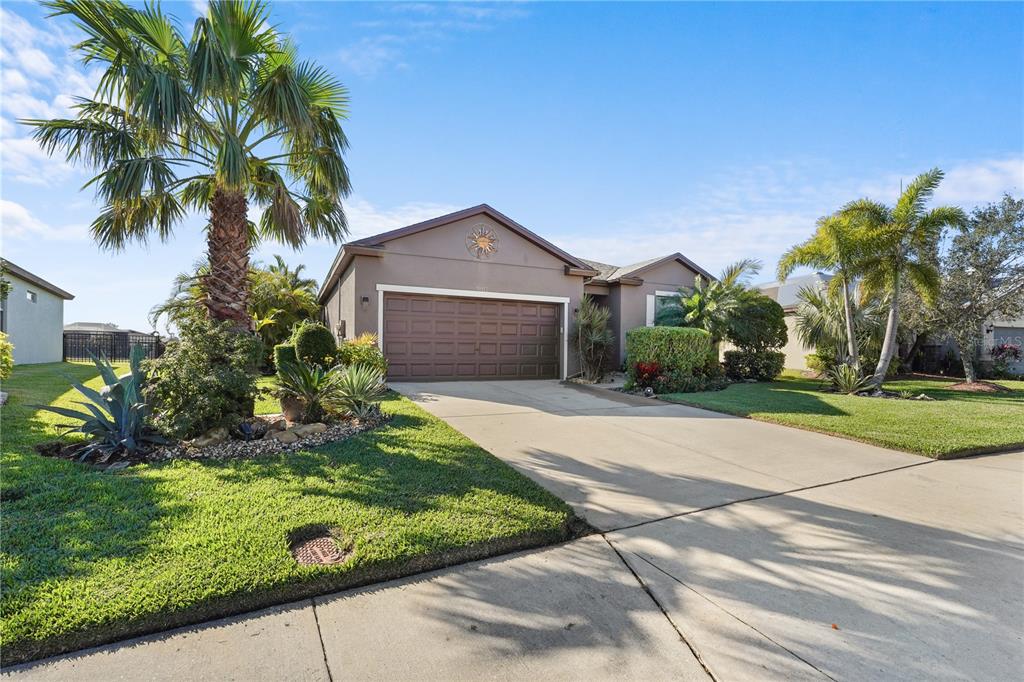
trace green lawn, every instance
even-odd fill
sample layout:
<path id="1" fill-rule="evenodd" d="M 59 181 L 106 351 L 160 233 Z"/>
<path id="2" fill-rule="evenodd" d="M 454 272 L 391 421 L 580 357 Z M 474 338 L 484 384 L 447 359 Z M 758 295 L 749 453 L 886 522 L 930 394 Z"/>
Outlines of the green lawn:
<path id="1" fill-rule="evenodd" d="M 39 457 L 30 446 L 54 438 L 59 416 L 34 410 L 32 403 L 69 404 L 77 395 L 67 389 L 66 373 L 99 386 L 91 365 L 19 366 L 5 387 L 12 399 L 2 412 L 2 596 L 0 602 L 3 657 L 6 664 L 432 568 L 568 538 L 573 517 L 569 507 L 406 399 L 391 394 L 383 408 L 395 418 L 386 426 L 333 446 L 257 460 L 221 462 L 181 461 L 132 467 L 117 473 L 103 473 L 75 463 Z M 352 541 L 353 555 L 347 563 L 333 567 L 302 567 L 293 562 L 286 543 L 289 532 L 312 523 L 337 527 Z"/>
<path id="2" fill-rule="evenodd" d="M 663 399 L 764 421 L 803 428 L 939 458 L 1024 446 L 1024 381 L 999 381 L 1014 391 L 1008 393 L 992 394 L 951 391 L 944 388 L 960 380 L 915 379 L 887 382 L 884 388 L 896 391 L 907 390 L 932 396 L 935 401 L 885 400 L 820 392 L 820 381 L 802 377 L 789 371 L 771 383 L 734 384 L 722 391 L 661 395 Z"/>

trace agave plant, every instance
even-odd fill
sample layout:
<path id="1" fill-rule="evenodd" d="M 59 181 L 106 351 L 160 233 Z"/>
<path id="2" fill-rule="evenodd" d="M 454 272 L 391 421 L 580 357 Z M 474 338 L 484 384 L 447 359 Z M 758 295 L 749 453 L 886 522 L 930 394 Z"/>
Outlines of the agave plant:
<path id="1" fill-rule="evenodd" d="M 866 389 L 870 384 L 870 377 L 863 377 L 858 370 L 850 364 L 842 363 L 837 365 L 828 372 L 827 377 L 833 389 L 838 392 L 848 394 L 854 394 Z"/>
<path id="2" fill-rule="evenodd" d="M 386 389 L 382 372 L 378 369 L 368 365 L 361 364 L 348 366 L 342 370 L 336 404 L 351 416 L 362 419 L 372 416 L 378 409 L 378 404 L 385 394 Z"/>
<path id="3" fill-rule="evenodd" d="M 104 388 L 98 391 L 73 381 L 71 385 L 89 401 L 75 401 L 88 411 L 53 406 L 36 406 L 41 409 L 82 421 L 81 425 L 71 428 L 68 432 L 82 432 L 94 438 L 80 453 L 79 462 L 94 454 L 99 462 L 107 462 L 114 454 L 132 454 L 150 445 L 167 443 L 166 441 L 146 425 L 146 405 L 140 393 L 145 379 L 139 365 L 145 357 L 145 349 L 139 345 L 133 345 L 130 355 L 131 373 L 119 379 L 106 356 L 90 355 L 105 384 Z"/>
<path id="4" fill-rule="evenodd" d="M 301 422 L 308 423 L 321 421 L 332 406 L 339 404 L 341 400 L 341 386 L 344 368 L 336 366 L 326 370 L 318 364 L 296 359 L 295 362 L 286 363 L 278 367 L 278 396 L 284 399 L 291 398 L 297 400 L 302 405 Z"/>

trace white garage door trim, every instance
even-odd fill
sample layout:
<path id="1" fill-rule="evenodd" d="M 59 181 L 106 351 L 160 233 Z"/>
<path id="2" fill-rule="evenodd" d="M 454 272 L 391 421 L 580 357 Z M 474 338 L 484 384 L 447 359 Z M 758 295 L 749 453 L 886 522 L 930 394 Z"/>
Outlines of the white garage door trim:
<path id="1" fill-rule="evenodd" d="M 562 304 L 563 315 L 562 326 L 560 332 L 562 340 L 561 367 L 561 379 L 567 379 L 568 315 L 569 297 L 468 290 L 403 285 L 377 284 L 376 289 L 378 293 L 377 327 L 378 331 L 378 345 L 382 352 L 384 348 L 384 295 L 387 292 L 487 299 L 494 299 L 539 302 Z"/>

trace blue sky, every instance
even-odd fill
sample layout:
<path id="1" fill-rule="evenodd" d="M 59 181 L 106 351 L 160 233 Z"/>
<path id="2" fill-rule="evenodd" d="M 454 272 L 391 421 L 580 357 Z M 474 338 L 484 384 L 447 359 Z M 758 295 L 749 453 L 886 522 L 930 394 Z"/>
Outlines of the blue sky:
<path id="1" fill-rule="evenodd" d="M 273 21 L 297 40 L 302 54 L 327 65 L 352 91 L 349 156 L 355 191 L 346 204 L 353 238 L 389 229 L 485 201 L 578 256 L 620 264 L 679 250 L 713 272 L 739 257 L 760 257 L 768 280 L 781 251 L 807 236 L 816 218 L 861 195 L 892 202 L 902 180 L 937 165 L 948 173 L 937 199 L 968 207 L 1024 190 L 1024 4 L 906 4 L 376 3 L 274 2 Z M 3 2 L 0 18 L 0 158 L 3 256 L 77 294 L 66 306 L 65 321 L 105 321 L 148 331 L 147 310 L 167 294 L 172 277 L 203 255 L 202 218 L 194 217 L 180 227 L 173 242 L 106 254 L 91 243 L 85 230 L 97 212 L 90 191 L 79 191 L 89 175 L 43 155 L 15 119 L 64 115 L 72 94 L 87 94 L 97 79 L 67 51 L 77 34 L 68 21 L 48 20 L 34 3 Z M 338 246 L 314 242 L 298 253 L 276 244 L 261 245 L 257 259 L 280 253 L 321 279 Z M 163 4 L 188 26 L 197 13 L 198 1 Z"/>

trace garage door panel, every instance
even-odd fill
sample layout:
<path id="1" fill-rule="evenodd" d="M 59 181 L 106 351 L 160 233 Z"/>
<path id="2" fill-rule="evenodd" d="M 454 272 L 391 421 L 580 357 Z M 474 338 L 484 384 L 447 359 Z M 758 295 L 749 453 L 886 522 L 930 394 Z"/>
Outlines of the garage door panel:
<path id="1" fill-rule="evenodd" d="M 560 305 L 528 302 L 479 300 L 412 294 L 385 293 L 384 314 L 384 349 L 389 361 L 389 379 L 558 378 L 560 369 L 558 322 Z"/>

